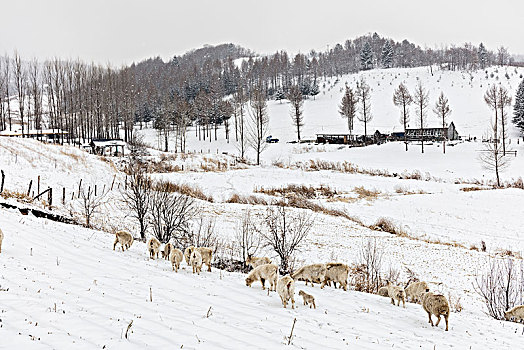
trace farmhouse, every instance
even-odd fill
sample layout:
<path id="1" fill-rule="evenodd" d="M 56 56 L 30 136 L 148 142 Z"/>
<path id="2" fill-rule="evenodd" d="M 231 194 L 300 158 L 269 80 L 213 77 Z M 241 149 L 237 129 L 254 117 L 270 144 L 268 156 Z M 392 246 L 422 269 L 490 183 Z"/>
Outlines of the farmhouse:
<path id="1" fill-rule="evenodd" d="M 40 140 L 45 140 L 49 142 L 57 142 L 62 137 L 68 134 L 68 132 L 57 128 L 53 129 L 25 130 L 23 135 L 21 129 L 11 130 L 6 130 L 0 131 L 0 136 L 9 137 L 17 137 L 36 138 Z"/>
<path id="2" fill-rule="evenodd" d="M 452 122 L 446 127 L 428 127 L 423 129 L 423 136 L 424 140 L 442 140 L 445 136 L 447 140 L 457 140 L 459 137 L 458 133 L 453 122 Z M 420 128 L 407 128 L 406 131 L 406 135 L 408 140 L 420 140 L 422 135 Z"/>

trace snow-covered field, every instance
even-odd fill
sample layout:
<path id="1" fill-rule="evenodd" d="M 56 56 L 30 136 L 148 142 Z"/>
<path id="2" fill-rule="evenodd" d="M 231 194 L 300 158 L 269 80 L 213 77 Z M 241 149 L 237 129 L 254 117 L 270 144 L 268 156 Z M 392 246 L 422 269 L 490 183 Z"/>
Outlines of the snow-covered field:
<path id="1" fill-rule="evenodd" d="M 160 348 L 164 347 L 214 349 L 288 348 L 287 340 L 294 318 L 297 319 L 290 348 L 314 349 L 355 347 L 369 349 L 399 347 L 405 349 L 432 348 L 459 348 L 486 349 L 519 348 L 522 340 L 523 325 L 490 320 L 474 307 L 450 316 L 450 331 L 445 333 L 443 326 L 432 328 L 427 322 L 427 317 L 420 305 L 408 304 L 405 309 L 390 304 L 387 298 L 351 291 L 305 287 L 301 281 L 296 286 L 314 295 L 317 302 L 317 310 L 303 306 L 297 295 L 295 310 L 283 309 L 275 291 L 268 296 L 259 286 L 245 287 L 242 274 L 214 271 L 193 275 L 185 264 L 179 273 L 172 272 L 170 264 L 164 260 L 149 260 L 143 243 L 136 242 L 127 252 L 112 251 L 113 236 L 79 227 L 52 222 L 0 209 L 0 222 L 6 235 L 0 257 L 1 272 L 0 277 L 0 347 L 5 349 L 76 348 L 82 349 L 105 348 Z M 449 261 L 453 253 L 440 252 L 440 262 Z M 132 320 L 132 324 L 127 340 L 123 335 Z M 421 262 L 435 266 L 427 255 Z"/>
<path id="2" fill-rule="evenodd" d="M 460 298 L 465 310 L 450 316 L 450 332 L 430 327 L 420 305 L 409 304 L 406 309 L 393 307 L 386 298 L 350 291 L 306 287 L 299 281 L 297 287 L 315 295 L 319 309 L 309 310 L 297 298 L 297 310 L 283 310 L 275 293 L 268 297 L 258 286 L 246 288 L 241 274 L 215 271 L 194 277 L 186 266 L 176 275 L 167 262 L 148 260 L 143 243 L 136 242 L 128 252 L 112 252 L 112 234 L 20 215 L 15 211 L 0 209 L 0 226 L 6 235 L 0 256 L 0 348 L 104 348 L 157 348 L 169 346 L 188 348 L 283 348 L 294 318 L 298 318 L 291 346 L 298 348 L 384 348 L 519 348 L 524 330 L 520 324 L 494 321 L 487 316 L 472 284 L 477 273 L 485 268 L 487 259 L 502 250 L 524 252 L 521 213 L 524 202 L 524 190 L 515 188 L 490 190 L 493 175 L 478 160 L 482 142 L 457 142 L 442 154 L 441 144 L 428 145 L 423 155 L 418 145 L 410 144 L 408 153 L 401 142 L 357 148 L 333 145 L 286 144 L 296 138 L 287 102 L 269 101 L 270 133 L 281 140 L 263 152 L 261 167 L 236 162 L 238 152 L 234 134 L 229 144 L 220 128 L 217 141 L 198 141 L 192 128 L 188 133 L 187 155 L 174 155 L 152 150 L 150 160 L 167 163 L 169 172 L 155 173 L 152 177 L 197 187 L 214 202 L 199 201 L 204 217 L 216 220 L 217 235 L 230 241 L 246 208 L 262 215 L 266 206 L 226 203 L 233 195 L 256 196 L 275 201 L 278 197 L 254 192 L 293 184 L 334 189 L 336 196 L 311 199 L 317 204 L 344 211 L 361 222 L 310 212 L 316 221 L 304 247 L 297 255 L 298 263 L 341 261 L 350 264 L 356 262 L 361 245 L 373 238 L 384 251 L 384 270 L 390 266 L 399 270 L 404 280 L 407 267 L 429 283 L 432 289 Z M 0 138 L 0 167 L 6 174 L 5 190 L 26 194 L 30 180 L 35 194 L 38 175 L 41 189 L 53 187 L 53 212 L 72 216 L 81 221 L 78 183 L 86 187 L 97 185 L 100 192 L 113 186 L 100 213 L 96 213 L 92 223 L 100 230 L 126 229 L 138 236 L 137 226 L 120 199 L 125 176 L 117 158 L 102 159 L 70 146 L 45 145 L 34 140 Z M 482 138 L 492 116 L 482 97 L 489 83 L 501 83 L 514 92 L 524 69 L 498 68 L 469 73 L 434 70 L 433 76 L 427 68 L 374 70 L 362 73 L 372 88 L 373 119 L 367 132 L 400 130 L 399 113 L 392 102 L 393 89 L 403 80 L 411 90 L 420 79 L 430 91 L 432 106 L 441 89 L 448 96 L 453 112 L 451 118 L 461 135 Z M 304 104 L 305 127 L 302 133 L 307 139 L 317 132 L 346 132 L 346 122 L 337 112 L 345 82 L 354 85 L 357 74 L 321 82 L 321 93 Z M 510 125 L 511 149 L 518 151 L 501 180 L 512 183 L 524 174 L 524 146 L 516 130 Z M 339 163 L 348 162 L 363 171 L 352 173 L 330 170 L 310 171 L 310 161 Z M 412 240 L 368 228 L 384 216 L 409 234 Z M 159 147 L 155 129 L 137 130 L 152 147 Z M 376 193 L 371 198 L 358 197 L 359 187 Z M 477 247 L 485 240 L 487 253 L 468 249 L 473 245 Z M 133 319 L 132 334 L 125 340 L 122 334 Z M 461 189 L 478 185 L 486 190 L 465 192 Z M 392 176 L 370 176 L 367 171 L 384 172 Z M 404 179 L 415 172 L 420 173 L 422 180 Z M 355 120 L 356 133 L 363 133 L 362 125 Z M 63 188 L 67 189 L 65 204 L 61 204 Z M 438 120 L 429 112 L 430 125 Z M 458 244 L 433 244 L 427 240 Z M 44 203 L 23 204 L 44 207 Z M 148 300 L 151 287 L 153 301 Z"/>

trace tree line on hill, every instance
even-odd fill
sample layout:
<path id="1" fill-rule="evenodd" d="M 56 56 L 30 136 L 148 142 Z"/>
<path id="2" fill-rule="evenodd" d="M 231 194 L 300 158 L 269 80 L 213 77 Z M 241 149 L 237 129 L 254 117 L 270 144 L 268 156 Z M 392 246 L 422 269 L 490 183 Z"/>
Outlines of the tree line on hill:
<path id="1" fill-rule="evenodd" d="M 125 141 L 134 141 L 133 125 L 151 122 L 165 140 L 164 150 L 168 150 L 168 136 L 176 136 L 175 151 L 185 151 L 185 136 L 189 125 L 196 126 L 195 132 L 199 139 L 210 141 L 217 138 L 217 126 L 224 125 L 228 141 L 232 133 L 241 146 L 242 157 L 248 144 L 247 134 L 261 132 L 267 117 L 263 101 L 287 99 L 302 99 L 316 96 L 320 90 L 321 79 L 376 68 L 411 67 L 439 65 L 442 69 L 459 70 L 472 70 L 496 64 L 510 64 L 512 59 L 503 46 L 496 51 L 487 50 L 483 44 L 445 47 L 438 49 L 422 48 L 406 40 L 397 42 L 374 33 L 349 40 L 320 52 L 299 53 L 293 56 L 284 50 L 271 55 L 257 56 L 251 51 L 232 44 L 204 47 L 173 58 L 166 62 L 157 57 L 118 68 L 75 60 L 51 59 L 41 63 L 36 60 L 24 61 L 17 52 L 0 60 L 0 130 L 12 130 L 16 121 L 22 126 L 22 134 L 29 129 L 58 128 L 68 132 L 61 135 L 60 142 L 86 142 L 93 139 L 124 137 Z M 247 126 L 247 108 L 252 109 L 255 104 L 259 115 L 252 121 L 259 124 L 259 131 Z M 301 122 L 299 108 L 295 108 L 294 119 L 298 134 Z"/>

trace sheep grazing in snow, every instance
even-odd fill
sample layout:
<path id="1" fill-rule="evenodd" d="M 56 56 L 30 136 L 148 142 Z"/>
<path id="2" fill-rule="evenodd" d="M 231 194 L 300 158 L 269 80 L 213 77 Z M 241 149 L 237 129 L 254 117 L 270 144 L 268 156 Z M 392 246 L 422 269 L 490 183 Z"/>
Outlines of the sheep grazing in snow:
<path id="1" fill-rule="evenodd" d="M 147 245 L 147 249 L 150 255 L 151 260 L 152 259 L 158 258 L 159 252 L 159 251 L 161 244 L 159 240 L 154 237 L 151 237 L 148 241 L 146 245 Z"/>
<path id="2" fill-rule="evenodd" d="M 384 297 L 389 297 L 389 295 L 387 287 L 382 287 L 378 290 L 377 294 Z"/>
<path id="3" fill-rule="evenodd" d="M 268 295 L 270 290 L 276 290 L 276 286 L 278 277 L 278 266 L 274 264 L 265 264 L 257 267 L 252 270 L 248 275 L 245 280 L 246 282 L 246 286 L 250 287 L 253 282 L 260 280 L 264 291 L 265 289 L 265 281 L 268 280 L 270 284 L 268 291 Z"/>
<path id="4" fill-rule="evenodd" d="M 326 272 L 324 280 L 321 286 L 322 290 L 326 284 L 333 282 L 335 289 L 336 287 L 336 282 L 340 283 L 340 286 L 344 288 L 345 291 L 347 291 L 347 283 L 349 271 L 348 265 L 341 263 L 327 263 L 326 266 Z"/>
<path id="5" fill-rule="evenodd" d="M 312 307 L 316 309 L 315 300 L 313 296 L 307 293 L 302 290 L 300 290 L 299 293 L 299 295 L 303 297 L 304 306 L 305 305 L 309 305 L 311 309 L 311 307 Z"/>
<path id="6" fill-rule="evenodd" d="M 1 254 L 1 249 L 2 243 L 4 236 L 4 235 L 1 229 L 0 230 L 0 252 Z"/>
<path id="7" fill-rule="evenodd" d="M 292 305 L 292 309 L 294 309 L 295 302 L 294 299 L 294 286 L 295 284 L 293 279 L 288 275 L 286 275 L 278 280 L 277 284 L 276 289 L 280 297 L 284 307 L 285 309 L 287 306 L 288 301 L 291 300 Z"/>
<path id="8" fill-rule="evenodd" d="M 433 327 L 434 325 L 431 316 L 433 313 L 438 319 L 436 324 L 437 328 L 441 319 L 440 317 L 443 315 L 446 323 L 446 331 L 448 331 L 448 321 L 450 310 L 448 301 L 444 295 L 431 293 L 428 288 L 427 292 L 423 293 L 421 297 L 422 305 L 424 309 L 428 314 L 429 322 Z"/>
<path id="9" fill-rule="evenodd" d="M 253 268 L 255 268 L 261 265 L 267 264 L 271 264 L 271 260 L 267 257 L 253 257 L 249 256 L 246 260 L 245 263 Z"/>
<path id="10" fill-rule="evenodd" d="M 428 287 L 427 283 L 423 281 L 419 281 L 421 282 L 411 282 L 405 290 L 406 294 L 406 298 L 409 302 L 409 298 L 413 302 L 419 303 L 422 294 L 429 290 Z"/>
<path id="11" fill-rule="evenodd" d="M 398 301 L 397 306 L 400 306 L 400 303 L 402 300 L 404 309 L 405 307 L 405 303 L 406 295 L 405 291 L 402 287 L 393 285 L 389 282 L 387 286 L 386 286 L 388 291 L 388 295 L 391 299 L 391 303 L 395 306 L 395 300 L 397 300 Z"/>
<path id="12" fill-rule="evenodd" d="M 181 250 L 176 248 L 173 248 L 171 251 L 170 260 L 172 264 L 173 271 L 179 272 L 178 271 L 178 270 L 180 267 L 180 263 L 182 262 L 183 258 L 183 254 Z"/>
<path id="13" fill-rule="evenodd" d="M 161 252 L 162 257 L 167 260 L 168 259 L 170 258 L 171 252 L 173 249 L 173 245 L 171 243 L 167 243 L 164 248 Z"/>
<path id="14" fill-rule="evenodd" d="M 115 241 L 113 246 L 113 250 L 115 250 L 117 243 L 121 244 L 122 251 L 129 248 L 133 243 L 133 236 L 129 233 L 125 231 L 119 231 L 115 233 Z"/>
<path id="15" fill-rule="evenodd" d="M 300 280 L 306 280 L 306 287 L 309 281 L 312 287 L 314 286 L 314 282 L 321 283 L 325 280 L 326 272 L 326 264 L 313 264 L 311 265 L 307 265 L 302 267 L 292 274 L 291 277 L 295 280 L 299 279 Z"/>
<path id="16" fill-rule="evenodd" d="M 213 250 L 211 248 L 205 247 L 199 247 L 195 248 L 194 246 L 190 246 L 185 249 L 184 254 L 185 259 L 187 264 L 190 265 L 190 259 L 191 255 L 194 250 L 198 250 L 202 257 L 202 262 L 208 266 L 208 272 L 211 272 L 211 266 Z"/>
<path id="17" fill-rule="evenodd" d="M 193 275 L 196 271 L 198 275 L 200 274 L 202 266 L 202 256 L 198 250 L 196 249 L 194 249 L 191 254 L 190 261 L 190 265 L 192 266 L 193 270 Z"/>
<path id="18" fill-rule="evenodd" d="M 514 319 L 517 322 L 522 322 L 524 319 L 524 305 L 518 305 L 520 306 L 516 306 L 509 310 L 504 313 L 504 316 L 506 320 L 510 320 Z"/>

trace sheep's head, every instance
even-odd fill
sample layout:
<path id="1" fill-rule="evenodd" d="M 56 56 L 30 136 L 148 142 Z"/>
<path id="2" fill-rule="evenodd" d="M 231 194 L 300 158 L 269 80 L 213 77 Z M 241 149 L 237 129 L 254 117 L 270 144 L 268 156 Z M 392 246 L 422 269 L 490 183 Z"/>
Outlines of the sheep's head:
<path id="1" fill-rule="evenodd" d="M 512 316 L 509 311 L 505 311 L 507 312 L 504 312 L 504 318 L 509 321 L 510 319 L 511 321 Z"/>
<path id="2" fill-rule="evenodd" d="M 300 289 L 299 294 L 301 296 L 305 295 L 305 293 L 302 289 L 301 291 Z"/>
<path id="3" fill-rule="evenodd" d="M 246 286 L 251 287 L 251 285 L 254 281 L 254 279 L 250 276 L 249 276 L 245 279 L 246 283 Z"/>

